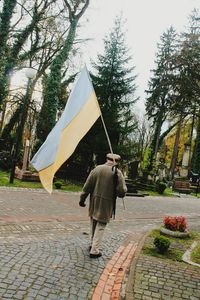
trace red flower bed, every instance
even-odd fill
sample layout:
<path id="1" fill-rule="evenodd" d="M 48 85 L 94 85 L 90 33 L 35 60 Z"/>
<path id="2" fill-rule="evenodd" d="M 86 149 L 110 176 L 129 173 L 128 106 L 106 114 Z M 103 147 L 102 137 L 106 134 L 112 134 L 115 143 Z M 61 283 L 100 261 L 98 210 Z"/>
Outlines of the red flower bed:
<path id="1" fill-rule="evenodd" d="M 173 217 L 169 216 L 165 216 L 163 221 L 165 228 L 170 229 L 168 230 L 176 231 L 185 232 L 188 226 L 186 220 L 184 216 L 177 216 Z"/>

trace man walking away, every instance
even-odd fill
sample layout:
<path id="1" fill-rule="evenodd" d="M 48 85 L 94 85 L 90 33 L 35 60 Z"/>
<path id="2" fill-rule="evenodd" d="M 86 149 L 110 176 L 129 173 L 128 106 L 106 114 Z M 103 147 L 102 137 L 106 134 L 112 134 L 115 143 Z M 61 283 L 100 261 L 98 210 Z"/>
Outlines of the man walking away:
<path id="1" fill-rule="evenodd" d="M 79 205 L 85 208 L 85 202 L 88 195 L 90 195 L 89 207 L 89 211 L 91 234 L 91 246 L 89 247 L 90 253 L 90 258 L 97 258 L 103 255 L 99 250 L 105 228 L 111 217 L 112 217 L 113 209 L 115 210 L 115 205 L 116 197 L 124 197 L 127 190 L 124 178 L 121 171 L 117 169 L 117 165 L 121 157 L 116 154 L 109 153 L 106 157 L 106 161 L 105 163 L 94 168 L 90 173 L 83 187 L 83 190 L 81 194 L 80 199 Z"/>

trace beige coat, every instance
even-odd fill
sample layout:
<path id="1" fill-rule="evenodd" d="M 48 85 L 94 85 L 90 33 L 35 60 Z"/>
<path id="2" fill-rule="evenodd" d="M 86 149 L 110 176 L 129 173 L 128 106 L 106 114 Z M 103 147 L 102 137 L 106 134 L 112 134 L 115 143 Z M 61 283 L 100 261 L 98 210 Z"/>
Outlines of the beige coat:
<path id="1" fill-rule="evenodd" d="M 82 194 L 81 195 L 81 200 L 84 201 L 90 193 L 89 216 L 96 220 L 100 222 L 106 223 L 110 220 L 112 213 L 113 208 L 114 188 L 114 181 L 113 183 L 114 172 L 112 169 L 113 163 L 107 163 L 98 166 L 92 170 L 87 179 L 84 185 Z M 117 171 L 118 175 L 117 194 L 118 197 L 124 197 L 127 190 L 124 178 L 119 168 Z"/>

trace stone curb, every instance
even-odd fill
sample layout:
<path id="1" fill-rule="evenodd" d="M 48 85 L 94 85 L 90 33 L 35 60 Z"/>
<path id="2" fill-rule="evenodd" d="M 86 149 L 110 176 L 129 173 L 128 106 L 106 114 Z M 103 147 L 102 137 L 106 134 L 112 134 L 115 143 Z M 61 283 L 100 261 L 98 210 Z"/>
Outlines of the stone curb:
<path id="1" fill-rule="evenodd" d="M 139 256 L 141 252 L 142 248 L 149 233 L 150 232 L 146 232 L 142 237 L 139 242 L 136 250 L 129 270 L 128 279 L 126 286 L 125 295 L 125 300 L 134 300 L 134 295 L 133 290 L 135 275 L 135 270 Z"/>
<path id="2" fill-rule="evenodd" d="M 187 237 L 189 236 L 189 232 L 185 232 L 173 231 L 166 228 L 161 227 L 160 230 L 160 232 L 166 235 L 174 237 L 183 238 Z"/>
<path id="3" fill-rule="evenodd" d="M 184 262 L 188 263 L 195 266 L 200 267 L 200 264 L 198 264 L 194 262 L 192 262 L 190 258 L 191 256 L 192 250 L 196 247 L 198 243 L 195 241 L 194 241 L 191 246 L 190 249 L 187 250 L 184 254 L 182 258 Z"/>

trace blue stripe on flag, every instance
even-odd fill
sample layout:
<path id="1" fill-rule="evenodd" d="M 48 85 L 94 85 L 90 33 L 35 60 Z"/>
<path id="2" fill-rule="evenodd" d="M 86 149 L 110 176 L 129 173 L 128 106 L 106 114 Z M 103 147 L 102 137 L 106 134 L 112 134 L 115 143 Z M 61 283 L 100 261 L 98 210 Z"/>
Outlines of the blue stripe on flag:
<path id="1" fill-rule="evenodd" d="M 77 81 L 75 82 L 74 87 L 67 102 L 65 109 L 61 117 L 55 126 L 49 134 L 47 138 L 40 148 L 31 161 L 31 163 L 37 171 L 39 171 L 53 164 L 56 158 L 58 148 L 60 141 L 61 134 L 63 129 L 67 127 L 69 124 L 80 111 L 91 95 L 94 91 L 88 72 L 86 67 L 84 67 Z"/>

